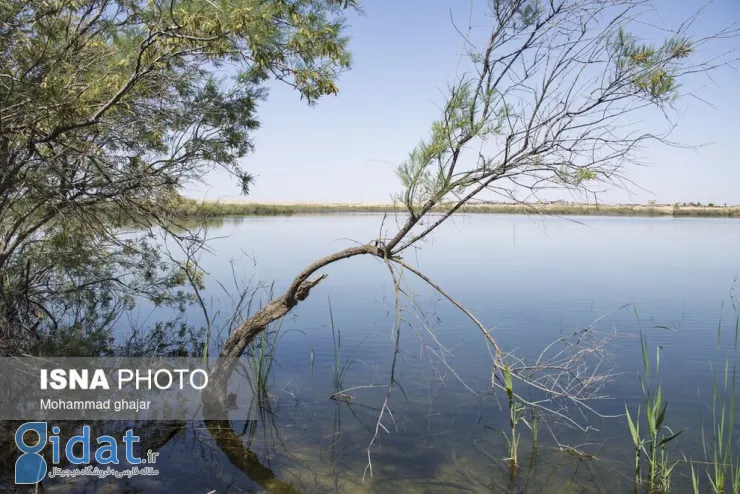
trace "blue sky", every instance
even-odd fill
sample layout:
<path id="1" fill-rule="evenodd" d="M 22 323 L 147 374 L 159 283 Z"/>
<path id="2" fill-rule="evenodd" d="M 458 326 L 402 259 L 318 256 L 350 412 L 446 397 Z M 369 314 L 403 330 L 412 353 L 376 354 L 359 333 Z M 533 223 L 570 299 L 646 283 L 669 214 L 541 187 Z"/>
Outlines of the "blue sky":
<path id="1" fill-rule="evenodd" d="M 249 200 L 259 202 L 325 202 L 388 203 L 401 188 L 394 171 L 420 139 L 427 136 L 431 122 L 437 118 L 442 89 L 454 78 L 463 44 L 451 21 L 451 12 L 458 26 L 467 26 L 470 3 L 465 0 L 366 0 L 363 6 L 366 16 L 353 15 L 349 18 L 353 68 L 339 79 L 340 95 L 321 99 L 316 107 L 308 107 L 289 86 L 273 85 L 268 100 L 262 104 L 258 115 L 262 125 L 254 136 L 256 151 L 243 159 L 243 167 L 257 177 Z M 629 169 L 631 177 L 643 190 L 633 189 L 633 193 L 611 192 L 601 199 L 607 202 L 645 202 L 650 199 L 668 203 L 695 201 L 740 204 L 740 118 L 740 70 L 725 68 L 713 72 L 711 80 L 704 76 L 691 80 L 689 84 L 709 105 L 689 96 L 676 104 L 681 117 L 671 139 L 700 148 L 680 149 L 652 145 L 645 154 L 645 166 Z M 716 0 L 710 2 L 658 0 L 652 22 L 672 27 L 701 7 L 706 6 L 695 28 L 704 34 L 740 20 L 740 0 Z M 207 185 L 199 185 L 186 191 L 188 196 L 211 199 L 240 197 L 235 180 L 223 174 L 214 172 L 207 177 Z M 715 43 L 698 56 L 708 57 L 740 46 L 740 38 Z M 660 115 L 644 120 L 645 130 L 660 124 Z M 488 20 L 476 16 L 474 23 Z"/>

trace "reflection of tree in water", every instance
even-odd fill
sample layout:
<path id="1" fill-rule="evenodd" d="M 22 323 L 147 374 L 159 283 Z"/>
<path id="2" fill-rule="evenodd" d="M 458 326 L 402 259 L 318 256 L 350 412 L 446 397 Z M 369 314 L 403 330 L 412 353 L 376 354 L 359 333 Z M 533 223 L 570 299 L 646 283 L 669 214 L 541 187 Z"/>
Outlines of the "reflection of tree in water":
<path id="1" fill-rule="evenodd" d="M 605 487 L 616 485 L 611 478 L 607 484 L 605 459 L 593 460 L 542 446 L 538 455 L 524 456 L 517 478 L 512 480 L 502 459 L 505 446 L 498 436 L 474 440 L 451 433 L 450 439 L 431 447 L 418 438 L 400 437 L 384 445 L 378 456 L 378 476 L 362 482 L 357 473 L 362 467 L 362 454 L 352 454 L 351 449 L 360 441 L 354 432 L 365 429 L 356 403 L 338 402 L 333 405 L 335 412 L 331 436 L 322 446 L 312 441 L 314 434 L 308 433 L 283 442 L 278 436 L 278 424 L 267 417 L 279 415 L 272 409 L 268 415 L 260 414 L 258 420 L 236 421 L 143 422 L 139 423 L 110 422 L 93 424 L 95 434 L 107 433 L 120 435 L 126 428 L 133 427 L 141 439 L 137 450 L 144 452 L 149 449 L 162 452 L 163 459 L 160 476 L 151 478 L 117 479 L 82 479 L 79 483 L 47 485 L 37 492 L 108 492 L 112 493 L 169 492 L 178 487 L 188 492 L 205 494 L 214 489 L 219 492 L 250 490 L 245 485 L 253 485 L 272 493 L 323 492 L 507 492 L 512 493 L 615 492 Z M 12 486 L 13 465 L 17 454 L 11 444 L 15 427 L 7 422 L 0 455 L 0 465 L 6 485 Z M 72 436 L 81 423 L 64 422 L 63 436 Z M 224 479 L 217 473 L 230 464 L 240 473 Z M 271 467 L 269 458 L 281 456 L 278 469 Z M 342 424 L 341 414 L 350 421 Z M 256 441 L 263 433 L 267 440 Z M 322 448 L 328 454 L 322 461 Z M 345 434 L 340 443 L 343 425 Z"/>
<path id="2" fill-rule="evenodd" d="M 431 418 L 425 434 L 418 435 L 418 416 L 409 418 L 404 431 L 404 412 L 391 404 L 395 421 L 402 424 L 400 433 L 386 437 L 378 454 L 378 477 L 362 479 L 366 441 L 375 428 L 386 386 L 361 386 L 350 395 L 338 388 L 333 390 L 332 401 L 324 397 L 310 405 L 301 398 L 299 407 L 314 417 L 301 416 L 294 425 L 316 424 L 322 417 L 333 418 L 333 427 L 325 435 L 319 424 L 295 437 L 286 445 L 279 433 L 290 431 L 277 419 L 287 417 L 279 408 L 276 394 L 271 392 L 271 362 L 280 331 L 276 328 L 268 330 L 247 349 L 245 356 L 247 364 L 237 369 L 249 383 L 254 399 L 239 421 L 213 420 L 202 422 L 102 422 L 94 425 L 93 436 L 105 433 L 120 437 L 124 430 L 132 427 L 142 440 L 136 448 L 144 453 L 149 449 L 162 452 L 159 477 L 124 479 L 82 479 L 74 485 L 54 483 L 51 490 L 67 492 L 106 492 L 99 489 L 115 488 L 110 492 L 168 492 L 179 490 L 204 494 L 214 489 L 218 492 L 241 492 L 245 484 L 259 487 L 269 492 L 440 492 L 459 491 L 557 492 L 543 489 L 547 485 L 576 485 L 588 491 L 603 492 L 585 461 L 558 453 L 543 455 L 529 472 L 524 464 L 517 475 L 511 476 L 504 466 L 501 444 L 474 445 L 470 425 L 433 434 Z M 180 342 L 173 323 L 159 331 L 136 331 L 116 353 L 127 356 L 150 355 L 153 348 L 188 348 L 195 353 L 204 348 L 196 341 Z M 0 469 L 3 478 L 12 481 L 17 452 L 13 442 L 16 425 L 0 435 Z M 240 294 L 231 303 L 236 309 L 223 327 L 233 327 L 248 314 L 252 298 L 259 288 L 236 284 L 233 290 L 223 291 Z M 82 423 L 64 422 L 62 436 L 73 436 Z M 451 422 L 465 418 L 466 412 L 454 407 L 448 411 Z M 220 474 L 230 465 L 240 472 L 226 480 Z M 435 445 L 432 438 L 445 433 L 449 439 Z M 427 405 L 412 399 L 409 408 Z M 430 397 L 428 418 L 439 414 L 433 413 Z M 273 467 L 271 458 L 279 458 L 280 465 Z M 205 321 L 212 311 L 203 308 Z M 455 400 L 463 406 L 465 400 L 458 396 Z M 362 404 L 357 398 L 361 392 L 364 397 Z M 295 395 L 295 409 L 300 401 Z M 438 422 L 435 426 L 448 426 Z"/>
<path id="3" fill-rule="evenodd" d="M 297 492 L 291 485 L 278 480 L 271 470 L 260 462 L 258 455 L 250 450 L 242 437 L 231 425 L 229 421 L 208 421 L 205 425 L 215 445 L 225 454 L 231 464 L 241 471 L 251 480 L 270 492 L 286 493 Z M 159 451 L 174 443 L 178 437 L 184 437 L 187 430 L 196 431 L 198 422 L 152 422 L 121 425 L 113 422 L 92 424 L 73 422 L 60 422 L 63 429 L 60 436 L 68 438 L 76 434 L 82 425 L 92 425 L 93 435 L 122 433 L 125 428 L 133 427 L 141 440 L 138 444 L 138 448 L 142 455 L 148 450 Z M 64 486 L 55 485 L 50 489 L 57 491 L 78 492 L 79 490 L 95 492 L 104 486 L 116 486 L 111 492 L 148 492 L 152 489 L 167 491 L 167 486 L 149 486 L 142 491 L 142 486 L 128 485 L 127 479 L 105 479 L 79 478 L 79 483 L 69 484 L 65 481 Z M 0 484 L 5 489 L 13 485 L 14 466 L 18 453 L 13 443 L 15 430 L 21 423 L 4 422 L 0 444 Z M 44 492 L 51 487 L 39 485 L 38 492 Z M 68 462 L 64 461 L 58 467 L 69 468 Z M 166 481 L 167 472 L 160 469 L 160 476 L 164 476 Z M 45 452 L 49 456 L 52 450 L 46 447 Z M 18 492 L 24 492 L 20 486 Z"/>
<path id="4" fill-rule="evenodd" d="M 248 448 L 244 440 L 232 427 L 230 421 L 206 421 L 206 426 L 211 436 L 220 449 L 228 458 L 232 465 L 244 473 L 253 481 L 268 491 L 278 493 L 298 493 L 292 485 L 279 480 L 271 469 L 261 463 L 258 456 Z"/>
<path id="5" fill-rule="evenodd" d="M 132 428 L 141 439 L 136 446 L 143 456 L 147 450 L 159 451 L 174 439 L 188 424 L 181 422 L 106 422 L 102 421 L 94 422 L 62 421 L 55 425 L 61 428 L 60 436 L 66 440 L 79 433 L 82 426 L 88 424 L 91 428 L 91 437 L 107 434 L 120 437 L 126 429 Z M 151 486 L 142 490 L 142 486 L 135 485 L 128 479 L 99 479 L 91 477 L 79 477 L 75 479 L 63 479 L 63 485 L 46 486 L 39 484 L 37 490 L 35 486 L 28 492 L 57 492 L 61 491 L 72 492 L 96 492 L 104 485 L 115 485 L 114 489 L 108 489 L 104 492 L 129 493 L 147 492 Z M 19 453 L 15 445 L 15 430 L 24 422 L 20 421 L 3 421 L 0 426 L 0 488 L 5 492 L 14 492 L 9 490 L 14 484 L 14 466 Z M 43 453 L 51 467 L 51 447 L 46 446 Z M 61 468 L 72 468 L 63 454 L 62 461 L 57 466 Z M 15 486 L 17 492 L 25 492 L 29 489 L 24 486 Z"/>

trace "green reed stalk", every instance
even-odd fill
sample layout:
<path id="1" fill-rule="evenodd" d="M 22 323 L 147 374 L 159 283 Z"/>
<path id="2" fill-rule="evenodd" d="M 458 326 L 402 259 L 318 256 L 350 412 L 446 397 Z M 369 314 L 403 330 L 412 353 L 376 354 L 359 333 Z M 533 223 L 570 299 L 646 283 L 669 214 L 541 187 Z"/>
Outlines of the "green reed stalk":
<path id="1" fill-rule="evenodd" d="M 670 490 L 671 475 L 678 462 L 669 460 L 667 445 L 677 437 L 682 431 L 674 433 L 665 424 L 668 403 L 663 400 L 662 385 L 660 381 L 660 346 L 656 351 L 656 366 L 654 376 L 659 382 L 657 387 L 653 393 L 650 386 L 650 365 L 647 338 L 641 333 L 641 349 L 643 361 L 644 377 L 638 376 L 645 400 L 645 423 L 647 427 L 647 433 L 644 438 L 640 432 L 640 426 L 642 406 L 639 406 L 634 420 L 625 404 L 628 425 L 635 449 L 635 481 L 637 490 L 643 487 L 650 493 L 664 493 Z M 643 478 L 642 471 L 643 454 L 648 467 L 647 477 Z"/>
<path id="2" fill-rule="evenodd" d="M 705 460 L 712 465 L 706 472 L 712 492 L 716 494 L 725 493 L 728 487 L 733 494 L 740 494 L 740 466 L 738 466 L 738 460 L 733 458 L 732 442 L 734 433 L 734 426 L 736 418 L 736 402 L 735 393 L 736 369 L 734 363 L 730 374 L 729 359 L 725 358 L 724 378 L 721 390 L 717 380 L 717 374 L 716 369 L 712 370 L 714 374 L 712 408 L 712 445 L 711 454 L 707 453 L 705 440 Z"/>
<path id="3" fill-rule="evenodd" d="M 341 351 L 342 346 L 341 339 L 341 332 L 339 328 L 335 326 L 330 298 L 329 300 L 329 308 L 330 324 L 332 332 L 334 350 L 333 379 L 333 392 L 332 397 L 349 398 L 345 395 L 337 396 L 344 388 L 343 381 L 355 361 L 352 357 L 364 340 L 364 337 L 352 351 L 348 359 L 342 364 Z M 313 363 L 313 355 L 312 360 Z"/>
<path id="4" fill-rule="evenodd" d="M 725 357 L 724 369 L 721 387 L 718 381 L 717 369 L 712 366 L 713 380 L 712 407 L 712 420 L 711 437 L 708 441 L 702 417 L 702 443 L 704 451 L 705 463 L 707 467 L 705 473 L 713 494 L 724 494 L 729 491 L 733 494 L 740 494 L 740 460 L 733 450 L 733 442 L 736 417 L 736 367 L 734 363 L 731 370 L 729 358 Z M 740 329 L 740 314 L 737 314 L 738 307 L 733 303 L 736 313 L 734 342 L 737 350 L 738 336 Z M 721 350 L 722 321 L 720 317 L 717 333 L 717 348 Z M 694 481 L 694 469 L 692 464 L 692 481 Z M 693 492 L 698 493 L 699 489 L 696 485 Z"/>
<path id="5" fill-rule="evenodd" d="M 641 466 L 641 459 L 642 439 L 640 435 L 640 419 L 641 407 L 639 407 L 634 421 L 625 402 L 625 408 L 628 424 L 635 448 L 635 485 L 637 490 L 642 483 Z"/>
<path id="6" fill-rule="evenodd" d="M 691 465 L 691 470 L 692 490 L 693 494 L 700 494 L 700 488 L 699 479 L 696 473 L 693 463 Z"/>
<path id="7" fill-rule="evenodd" d="M 517 403 L 513 391 L 513 381 L 510 368 L 506 363 L 504 370 L 504 378 L 506 390 L 508 398 L 509 410 L 510 435 L 504 434 L 508 444 L 509 450 L 509 456 L 507 459 L 510 463 L 512 476 L 515 476 L 519 466 L 518 457 L 520 438 L 520 434 L 517 430 L 518 423 L 522 418 L 523 408 L 521 404 Z"/>
<path id="8" fill-rule="evenodd" d="M 282 319 L 274 331 L 269 331 L 262 332 L 259 338 L 257 347 L 253 349 L 250 360 L 252 370 L 253 382 L 253 392 L 259 403 L 269 398 L 268 387 L 268 382 L 271 375 L 272 367 L 274 362 L 276 347 L 281 333 Z"/>

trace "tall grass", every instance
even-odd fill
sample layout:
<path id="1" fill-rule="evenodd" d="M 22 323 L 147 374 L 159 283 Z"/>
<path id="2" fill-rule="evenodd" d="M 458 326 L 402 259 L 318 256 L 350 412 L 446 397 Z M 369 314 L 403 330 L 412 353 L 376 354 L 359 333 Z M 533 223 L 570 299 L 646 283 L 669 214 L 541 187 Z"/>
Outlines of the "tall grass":
<path id="1" fill-rule="evenodd" d="M 733 494 L 740 494 L 740 457 L 734 449 L 735 424 L 737 416 L 736 411 L 736 368 L 735 364 L 730 365 L 729 357 L 725 356 L 722 383 L 718 383 L 717 369 L 712 366 L 713 380 L 711 427 L 710 434 L 705 433 L 704 420 L 702 415 L 702 444 L 704 456 L 704 475 L 709 485 L 710 492 L 714 494 L 723 494 L 729 492 Z M 691 469 L 693 493 L 700 494 L 700 474 L 692 462 Z M 738 330 L 740 323 L 737 306 L 733 304 L 736 313 L 735 324 L 734 349 L 738 348 Z M 721 349 L 722 324 L 720 319 L 717 332 L 717 348 Z"/>
<path id="2" fill-rule="evenodd" d="M 712 371 L 714 375 L 712 401 L 712 431 L 710 451 L 707 447 L 707 440 L 702 426 L 703 443 L 705 459 L 711 463 L 711 467 L 706 473 L 713 493 L 726 493 L 726 487 L 730 487 L 730 492 L 736 493 L 740 492 L 740 477 L 738 473 L 737 458 L 733 459 L 732 441 L 736 414 L 735 390 L 736 372 L 733 363 L 731 382 L 728 383 L 730 374 L 729 360 L 725 359 L 725 364 L 722 390 L 718 387 L 716 369 Z M 730 388 L 728 397 L 728 384 Z"/>
<path id="3" fill-rule="evenodd" d="M 256 377 L 257 387 L 260 396 L 267 396 L 267 381 L 271 374 L 273 365 L 275 360 L 275 354 L 276 346 L 280 333 L 281 320 L 277 328 L 270 333 L 264 331 L 260 336 L 259 343 L 256 354 L 251 358 L 252 371 L 252 375 Z"/>
<path id="4" fill-rule="evenodd" d="M 186 198 L 178 198 L 169 207 L 170 211 L 178 216 L 185 217 L 201 218 L 231 216 L 270 216 L 291 215 L 295 213 L 295 208 L 291 206 L 258 204 L 199 201 Z"/>
<path id="5" fill-rule="evenodd" d="M 265 331 L 254 341 L 249 346 L 246 353 L 246 364 L 243 368 L 244 376 L 250 386 L 252 397 L 246 415 L 246 423 L 249 428 L 249 437 L 253 435 L 259 422 L 263 423 L 263 432 L 267 434 L 267 424 L 273 424 L 272 430 L 276 432 L 278 428 L 274 426 L 275 416 L 273 408 L 273 396 L 270 392 L 270 384 L 272 379 L 274 366 L 276 362 L 276 355 L 277 345 L 283 334 L 281 320 L 276 326 Z"/>
<path id="6" fill-rule="evenodd" d="M 341 332 L 339 328 L 335 325 L 332 307 L 330 298 L 328 304 L 329 308 L 330 324 L 332 332 L 334 355 L 334 361 L 332 367 L 332 385 L 333 391 L 331 397 L 335 399 L 348 399 L 352 397 L 343 392 L 344 388 L 344 379 L 352 366 L 356 360 L 352 357 L 364 340 L 360 341 L 350 354 L 346 361 L 342 362 L 342 349 Z"/>
<path id="7" fill-rule="evenodd" d="M 274 328 L 270 327 L 251 343 L 244 354 L 245 365 L 238 365 L 235 371 L 242 375 L 247 382 L 251 392 L 251 400 L 245 412 L 243 436 L 247 437 L 247 444 L 251 442 L 259 429 L 263 435 L 262 442 L 266 445 L 275 440 L 282 446 L 282 441 L 277 424 L 277 412 L 274 407 L 276 395 L 270 392 L 270 388 L 273 378 L 273 373 L 276 363 L 276 352 L 279 341 L 286 332 L 282 332 L 282 320 Z"/>
<path id="8" fill-rule="evenodd" d="M 647 427 L 647 432 L 644 436 L 641 431 L 642 404 L 638 408 L 634 419 L 625 403 L 625 409 L 629 428 L 635 449 L 635 478 L 636 492 L 643 488 L 649 493 L 665 493 L 670 491 L 672 473 L 678 462 L 669 460 L 668 445 L 683 431 L 673 432 L 665 423 L 668 403 L 664 400 L 660 378 L 660 346 L 656 350 L 656 363 L 654 373 L 652 377 L 658 381 L 655 391 L 651 389 L 650 360 L 647 339 L 643 333 L 640 333 L 644 376 L 638 376 L 645 401 L 644 423 Z M 643 463 L 647 464 L 647 475 L 643 476 Z"/>
<path id="9" fill-rule="evenodd" d="M 504 435 L 508 448 L 508 457 L 503 459 L 509 463 L 509 474 L 510 488 L 513 488 L 518 479 L 520 464 L 519 459 L 520 453 L 521 439 L 520 424 L 524 424 L 532 433 L 532 444 L 529 468 L 530 468 L 530 473 L 536 461 L 538 439 L 539 423 L 535 409 L 526 405 L 518 400 L 513 390 L 513 381 L 510 367 L 507 362 L 503 370 L 504 384 L 508 399 L 509 421 L 509 432 L 504 431 Z M 526 415 L 528 410 L 530 413 L 530 418 L 528 422 Z"/>
<path id="10" fill-rule="evenodd" d="M 513 391 L 513 382 L 510 369 L 507 363 L 504 369 L 504 378 L 506 390 L 508 398 L 509 420 L 510 433 L 503 432 L 508 445 L 509 451 L 509 457 L 505 459 L 510 462 L 512 472 L 512 476 L 515 476 L 519 466 L 518 458 L 519 454 L 519 447 L 521 434 L 517 431 L 518 423 L 522 420 L 524 410 L 521 404 L 516 401 Z"/>

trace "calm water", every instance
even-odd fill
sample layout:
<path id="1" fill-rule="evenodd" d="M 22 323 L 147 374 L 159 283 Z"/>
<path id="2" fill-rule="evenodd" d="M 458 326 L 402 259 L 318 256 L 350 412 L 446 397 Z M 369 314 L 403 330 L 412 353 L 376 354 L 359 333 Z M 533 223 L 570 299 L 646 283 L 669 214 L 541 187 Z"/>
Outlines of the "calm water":
<path id="1" fill-rule="evenodd" d="M 328 277 L 281 325 L 266 411 L 233 423 L 233 433 L 216 444 L 203 424 L 190 425 L 175 433 L 160 450 L 160 476 L 127 482 L 142 492 L 318 492 L 537 492 L 629 492 L 632 487 L 632 448 L 624 419 L 589 418 L 594 430 L 584 434 L 553 425 L 559 442 L 577 447 L 599 459 L 582 458 L 560 450 L 547 429 L 541 426 L 537 460 L 530 465 L 531 435 L 523 430 L 518 483 L 510 487 L 505 461 L 507 416 L 504 393 L 490 393 L 491 360 L 480 332 L 462 313 L 407 272 L 402 282 L 427 319 L 405 312 L 393 393 L 380 432 L 372 453 L 373 478 L 366 472 L 368 449 L 390 377 L 394 291 L 387 268 L 376 259 L 356 258 L 327 267 Z M 625 403 L 636 408 L 642 396 L 636 374 L 642 369 L 638 331 L 646 333 L 652 356 L 659 344 L 664 393 L 669 401 L 668 426 L 685 430 L 672 454 L 700 458 L 701 405 L 711 403 L 712 377 L 710 363 L 736 359 L 731 291 L 740 267 L 735 248 L 740 242 L 740 221 L 719 219 L 551 218 L 475 215 L 450 222 L 418 251 L 408 251 L 406 259 L 473 311 L 506 350 L 534 356 L 552 340 L 586 327 L 596 319 L 627 304 L 635 305 L 599 320 L 599 331 L 617 331 L 620 337 L 609 346 L 610 362 L 619 374 L 605 390 L 612 398 L 591 403 L 602 414 L 623 414 Z M 233 219 L 211 228 L 213 253 L 201 258 L 209 278 L 233 287 L 232 265 L 238 279 L 272 282 L 279 293 L 299 270 L 316 259 L 357 242 L 366 242 L 378 234 L 382 214 Z M 330 321 L 330 305 L 335 329 L 341 333 L 340 367 L 348 362 L 341 387 L 367 386 L 347 392 L 348 402 L 332 400 L 335 347 Z M 107 484 L 124 485 L 120 480 L 49 486 L 53 490 L 101 492 Z M 209 289 L 207 298 L 213 311 L 226 314 L 230 306 L 222 290 Z M 685 469 L 674 476 L 675 492 L 686 492 Z M 432 332 L 450 352 L 442 363 Z M 140 320 L 163 316 L 141 308 L 136 315 Z M 196 310 L 189 312 L 191 323 L 203 318 Z M 720 317 L 725 328 L 717 345 Z"/>

